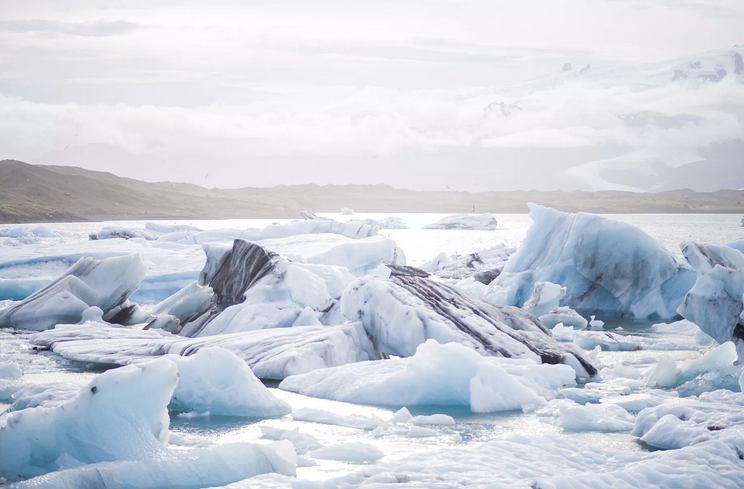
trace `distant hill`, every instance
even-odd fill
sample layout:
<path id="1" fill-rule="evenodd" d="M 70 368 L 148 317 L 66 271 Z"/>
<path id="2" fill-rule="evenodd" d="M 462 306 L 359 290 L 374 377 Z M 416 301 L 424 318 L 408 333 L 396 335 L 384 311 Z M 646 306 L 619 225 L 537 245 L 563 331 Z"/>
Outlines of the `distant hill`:
<path id="1" fill-rule="evenodd" d="M 317 212 L 338 212 L 341 207 L 349 207 L 358 212 L 472 212 L 474 205 L 477 212 L 508 213 L 527 213 L 526 202 L 535 202 L 567 211 L 583 211 L 601 213 L 744 213 L 744 191 L 724 190 L 708 193 L 680 190 L 656 193 L 556 191 L 481 192 L 477 193 L 403 190 L 384 185 L 299 185 L 268 188 L 208 189 L 190 184 L 165 182 L 149 183 L 101 172 L 66 166 L 37 166 L 14 160 L 2 160 L 0 164 L 0 223 L 158 219 L 295 218 L 300 210 L 307 209 Z"/>

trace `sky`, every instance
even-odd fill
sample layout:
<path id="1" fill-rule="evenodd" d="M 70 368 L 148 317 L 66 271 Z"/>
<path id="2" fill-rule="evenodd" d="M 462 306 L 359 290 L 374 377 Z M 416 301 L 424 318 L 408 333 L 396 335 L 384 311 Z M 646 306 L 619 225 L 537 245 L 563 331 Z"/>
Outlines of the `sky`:
<path id="1" fill-rule="evenodd" d="M 180 181 L 221 188 L 302 184 L 383 183 L 418 190 L 619 190 L 652 191 L 689 187 L 701 190 L 744 187 L 744 69 L 738 70 L 744 51 L 744 3 L 740 0 L 567 0 L 483 1 L 479 0 L 211 1 L 0 0 L 0 157 L 40 164 L 72 165 L 150 181 Z"/>

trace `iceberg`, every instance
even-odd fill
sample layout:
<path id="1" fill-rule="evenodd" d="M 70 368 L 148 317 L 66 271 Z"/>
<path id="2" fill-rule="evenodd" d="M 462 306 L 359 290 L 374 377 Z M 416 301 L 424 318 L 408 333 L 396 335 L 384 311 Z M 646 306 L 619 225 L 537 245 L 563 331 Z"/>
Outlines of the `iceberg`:
<path id="1" fill-rule="evenodd" d="M 740 358 L 744 357 L 744 274 L 744 254 L 728 246 L 703 245 L 687 242 L 681 246 L 687 260 L 697 269 L 697 280 L 680 305 L 678 311 L 684 318 L 696 324 L 706 334 L 719 343 L 734 342 Z"/>
<path id="2" fill-rule="evenodd" d="M 378 358 L 361 324 L 355 323 L 338 326 L 297 326 L 290 328 L 279 328 L 192 338 L 187 338 L 158 330 L 143 330 L 117 327 L 91 322 L 80 325 L 59 325 L 55 329 L 34 334 L 29 341 L 38 347 L 47 348 L 70 360 L 108 365 L 124 365 L 140 363 L 168 354 L 187 356 L 193 355 L 202 348 L 221 347 L 235 354 L 247 364 L 258 378 L 269 379 L 282 379 L 290 375 L 305 373 L 315 369 Z"/>
<path id="3" fill-rule="evenodd" d="M 694 286 L 695 271 L 645 233 L 632 225 L 586 213 L 570 214 L 529 203 L 533 223 L 518 251 L 510 257 L 501 274 L 487 288 L 485 299 L 498 304 L 521 306 L 530 298 L 537 282 L 552 282 L 566 288 L 567 292 L 560 304 L 581 312 L 601 314 L 605 316 L 622 316 L 642 318 L 673 318 L 685 295 Z"/>
<path id="4" fill-rule="evenodd" d="M 127 322 L 135 311 L 136 306 L 126 301 L 138 287 L 147 272 L 147 267 L 138 254 L 97 260 L 92 258 L 82 258 L 59 278 L 24 300 L 0 311 L 0 327 L 12 327 L 17 329 L 42 330 L 53 328 L 57 324 L 79 322 L 88 308 L 96 307 L 103 311 L 105 320 L 115 322 Z"/>
<path id="5" fill-rule="evenodd" d="M 164 452 L 163 442 L 167 440 L 169 421 L 166 407 L 179 379 L 176 364 L 164 359 L 139 366 L 130 366 L 104 373 L 98 376 L 74 398 L 61 406 L 32 408 L 14 412 L 0 419 L 0 476 L 12 480 L 40 475 L 62 468 L 61 463 L 87 464 L 108 461 L 156 458 Z"/>
<path id="6" fill-rule="evenodd" d="M 557 343 L 537 318 L 518 308 L 487 303 L 455 288 L 427 278 L 393 271 L 390 279 L 375 277 L 362 277 L 347 287 L 341 299 L 341 310 L 347 319 L 361 322 L 374 343 L 376 349 L 383 354 L 408 357 L 413 355 L 419 345 L 430 339 L 443 343 L 457 342 L 472 349 L 483 355 L 511 358 L 525 358 L 544 363 L 565 363 L 573 367 L 579 377 L 591 377 L 597 370 L 578 348 Z"/>
<path id="7" fill-rule="evenodd" d="M 457 214 L 444 217 L 435 223 L 424 226 L 423 229 L 463 230 L 475 230 L 489 231 L 497 229 L 497 220 L 490 214 L 473 215 L 469 214 Z"/>
<path id="8" fill-rule="evenodd" d="M 332 368 L 315 370 L 306 374 L 291 376 L 283 380 L 279 388 L 308 396 L 362 404 L 393 406 L 467 406 L 474 412 L 491 412 L 515 410 L 543 405 L 555 396 L 556 389 L 575 385 L 575 372 L 571 367 L 564 365 L 541 365 L 534 361 L 482 356 L 471 349 L 456 343 L 439 344 L 433 339 L 419 345 L 413 357 L 361 362 Z"/>

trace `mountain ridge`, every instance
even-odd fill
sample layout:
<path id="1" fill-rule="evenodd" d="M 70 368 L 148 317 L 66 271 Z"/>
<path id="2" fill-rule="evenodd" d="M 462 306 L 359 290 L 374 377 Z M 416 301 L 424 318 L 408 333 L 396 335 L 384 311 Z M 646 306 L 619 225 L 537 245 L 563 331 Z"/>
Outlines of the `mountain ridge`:
<path id="1" fill-rule="evenodd" d="M 432 212 L 453 213 L 473 211 L 499 213 L 527 213 L 526 202 L 533 202 L 572 212 L 582 211 L 597 213 L 744 213 L 744 190 L 719 190 L 715 192 L 697 192 L 687 189 L 653 193 L 638 193 L 618 191 L 526 191 L 492 192 L 420 191 L 395 188 L 386 184 L 372 185 L 281 185 L 269 188 L 209 189 L 190 183 L 164 182 L 153 183 L 72 166 L 51 166 L 33 165 L 15 160 L 1 160 L 0 165 L 0 223 L 164 219 L 296 218 L 300 210 L 309 209 L 315 212 L 338 212 L 341 207 L 350 207 L 359 212 Z"/>

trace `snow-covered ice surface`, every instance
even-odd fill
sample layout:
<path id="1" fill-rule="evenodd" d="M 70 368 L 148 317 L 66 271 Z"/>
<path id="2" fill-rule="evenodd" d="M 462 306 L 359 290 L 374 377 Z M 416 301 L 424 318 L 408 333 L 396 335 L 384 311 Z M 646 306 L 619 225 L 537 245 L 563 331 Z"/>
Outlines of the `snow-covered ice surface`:
<path id="1" fill-rule="evenodd" d="M 427 487 L 542 488 L 744 487 L 744 399 L 741 394 L 742 372 L 732 343 L 718 344 L 691 321 L 620 318 L 597 314 L 603 325 L 591 327 L 587 319 L 554 304 L 556 288 L 549 286 L 528 307 L 553 327 L 552 334 L 558 342 L 580 350 L 600 371 L 591 381 L 578 380 L 566 365 L 537 365 L 534 360 L 482 356 L 457 343 L 443 345 L 423 343 L 424 354 L 381 361 L 362 324 L 319 324 L 313 304 L 322 294 L 292 298 L 292 302 L 269 301 L 274 309 L 304 301 L 295 325 L 189 338 L 154 328 L 106 326 L 93 314 L 88 321 L 41 332 L 0 328 L 0 411 L 11 409 L 0 420 L 14 427 L 0 429 L 0 447 L 13 446 L 10 457 L 0 452 L 1 482 L 23 480 L 18 487 L 185 487 L 280 488 Z M 322 290 L 333 299 L 355 280 L 387 281 L 380 264 L 402 248 L 408 265 L 421 266 L 443 253 L 455 265 L 435 267 L 434 278 L 483 298 L 470 276 L 485 269 L 467 265 L 470 254 L 478 252 L 487 270 L 498 269 L 509 256 L 486 259 L 483 251 L 518 248 L 531 224 L 528 216 L 498 215 L 496 231 L 421 230 L 445 215 L 396 215 L 410 228 L 379 230 L 381 236 L 358 239 L 339 234 L 309 234 L 270 238 L 260 244 L 323 280 Z M 207 257 L 201 244 L 153 241 L 138 238 L 89 241 L 88 235 L 108 225 L 172 235 L 167 228 L 146 228 L 144 222 L 44 224 L 56 236 L 31 238 L 28 243 L 0 244 L 0 299 L 21 300 L 56 278 L 81 257 L 102 258 L 139 254 L 148 268 L 142 287 L 131 296 L 147 313 L 185 315 L 191 300 L 203 300 L 210 291 L 195 289 Z M 744 240 L 739 215 L 639 216 L 610 216 L 641 228 L 681 261 L 683 241 L 721 245 Z M 221 230 L 263 229 L 274 221 L 163 222 L 163 226 L 188 225 L 211 232 L 202 235 L 217 257 L 239 236 Z M 118 364 L 140 370 L 154 360 L 159 363 L 146 383 L 135 370 L 109 369 Z M 392 214 L 321 215 L 338 220 L 384 219 Z M 262 385 L 234 360 L 237 355 L 258 377 L 284 379 L 283 390 L 269 380 Z M 290 273 L 288 290 L 302 292 L 305 274 L 293 281 Z M 192 287 L 158 309 L 156 304 L 186 286 Z"/>

